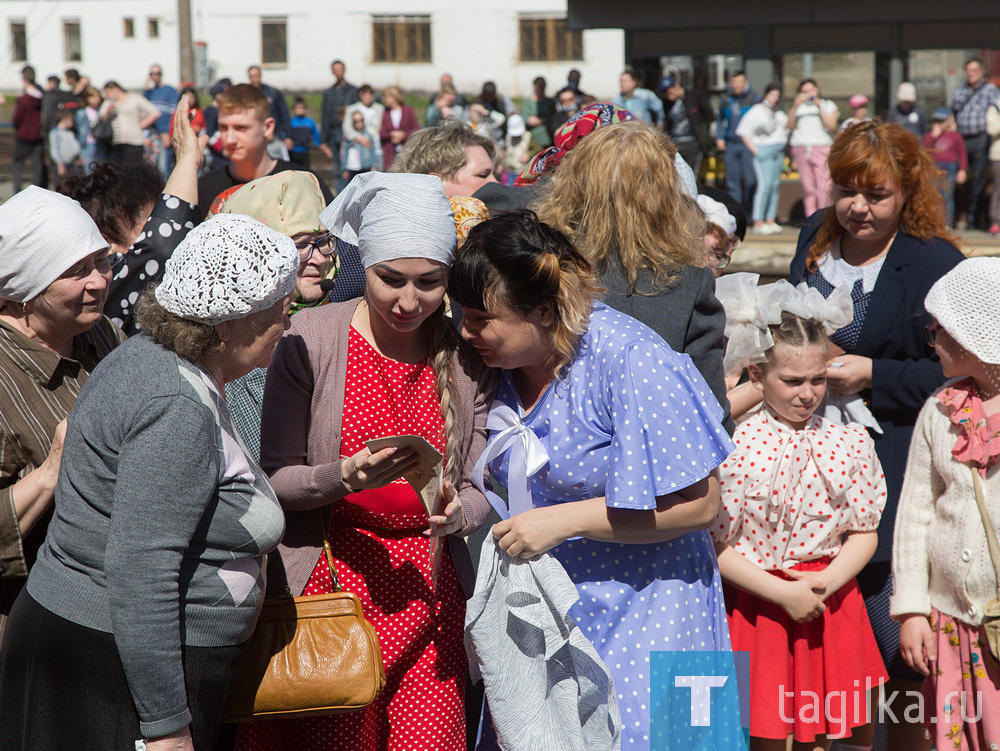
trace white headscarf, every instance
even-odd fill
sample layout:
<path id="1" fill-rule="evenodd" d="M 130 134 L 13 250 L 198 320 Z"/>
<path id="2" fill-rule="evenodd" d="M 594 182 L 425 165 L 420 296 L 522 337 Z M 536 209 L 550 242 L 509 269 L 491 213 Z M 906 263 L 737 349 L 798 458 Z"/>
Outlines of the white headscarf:
<path id="1" fill-rule="evenodd" d="M 456 236 L 454 218 L 440 178 L 433 175 L 371 172 L 357 175 L 320 215 L 320 220 L 332 234 L 345 242 L 357 245 L 363 266 L 367 268 L 378 263 L 401 258 L 426 258 L 451 266 L 456 248 Z"/>
<path id="2" fill-rule="evenodd" d="M 704 213 L 708 222 L 717 226 L 725 232 L 728 237 L 736 234 L 737 224 L 736 220 L 732 215 L 724 204 L 704 194 L 699 194 L 695 200 Z"/>
<path id="3" fill-rule="evenodd" d="M 32 185 L 20 192 L 0 206 L 0 298 L 23 303 L 36 297 L 67 270 L 86 257 L 109 246 L 92 219 L 78 202 L 66 196 Z"/>

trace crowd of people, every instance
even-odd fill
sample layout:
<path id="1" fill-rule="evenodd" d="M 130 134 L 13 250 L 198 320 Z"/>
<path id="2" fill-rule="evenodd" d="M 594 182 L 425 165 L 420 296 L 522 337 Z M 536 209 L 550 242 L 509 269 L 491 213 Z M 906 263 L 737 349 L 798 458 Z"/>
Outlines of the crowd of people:
<path id="1" fill-rule="evenodd" d="M 107 158 L 64 161 L 57 192 L 31 185 L 0 206 L 0 750 L 419 749 L 651 748 L 654 651 L 750 651 L 749 748 L 872 750 L 875 686 L 904 690 L 889 728 L 888 748 L 990 748 L 1000 742 L 1000 641 L 996 637 L 1000 502 L 1000 357 L 991 323 L 1000 313 L 1000 259 L 965 259 L 951 230 L 934 152 L 904 124 L 868 119 L 861 97 L 847 126 L 813 79 L 802 80 L 787 116 L 774 85 L 759 100 L 737 72 L 713 133 L 726 158 L 730 192 L 697 183 L 697 156 L 711 139 L 712 108 L 669 76 L 658 95 L 627 70 L 614 102 L 590 101 L 574 74 L 553 101 L 542 78 L 521 111 L 491 83 L 467 101 L 444 76 L 423 128 L 399 88 L 352 87 L 337 60 L 318 125 L 250 68 L 249 82 L 214 86 L 212 109 L 200 110 L 197 92 L 169 94 L 156 65 L 145 98 L 108 83 L 103 102 L 79 79 L 80 108 L 54 107 L 53 130 L 72 132 L 78 119 L 113 125 Z M 387 685 L 369 705 L 354 712 L 226 724 L 226 704 L 264 598 L 328 595 L 341 587 L 357 597 L 380 642 Z M 723 274 L 750 225 L 767 232 L 787 139 L 811 201 L 787 280 L 762 285 L 753 274 Z M 308 168 L 316 144 L 335 166 L 333 187 Z M 849 713 L 812 712 L 816 696 L 841 700 Z M 970 719 L 960 692 L 984 707 Z M 51 145 L 70 153 L 61 131 Z"/>

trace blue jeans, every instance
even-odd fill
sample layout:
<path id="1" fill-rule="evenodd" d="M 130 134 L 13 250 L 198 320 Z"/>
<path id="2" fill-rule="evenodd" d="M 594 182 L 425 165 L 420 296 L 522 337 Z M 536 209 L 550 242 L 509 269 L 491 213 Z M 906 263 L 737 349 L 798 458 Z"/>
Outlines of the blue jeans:
<path id="1" fill-rule="evenodd" d="M 757 181 L 753 161 L 753 156 L 742 140 L 736 141 L 728 140 L 726 144 L 725 159 L 725 179 L 726 191 L 737 201 L 742 204 L 748 215 L 751 213 L 754 193 Z"/>
<path id="2" fill-rule="evenodd" d="M 949 226 L 953 223 L 955 203 L 954 197 L 956 184 L 956 178 L 958 167 L 958 163 L 939 163 L 935 162 L 936 166 L 944 171 L 945 175 L 944 180 L 939 184 L 938 188 L 939 192 L 945 203 L 946 209 L 947 225 Z"/>
<path id="3" fill-rule="evenodd" d="M 752 218 L 754 222 L 762 222 L 766 220 L 772 220 L 776 218 L 782 169 L 784 158 L 784 144 L 770 144 L 757 147 L 757 153 L 754 159 L 754 167 L 757 180 L 757 189 L 755 193 L 753 203 Z"/>

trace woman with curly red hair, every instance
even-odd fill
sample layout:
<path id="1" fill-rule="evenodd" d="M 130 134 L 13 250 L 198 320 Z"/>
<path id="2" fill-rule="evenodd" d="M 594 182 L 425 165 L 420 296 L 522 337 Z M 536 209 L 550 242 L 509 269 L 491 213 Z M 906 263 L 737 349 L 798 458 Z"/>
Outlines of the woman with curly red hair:
<path id="1" fill-rule="evenodd" d="M 885 473 L 888 495 L 875 556 L 857 577 L 890 679 L 889 691 L 900 690 L 899 698 L 919 690 L 921 677 L 903 662 L 899 653 L 899 626 L 889 618 L 889 598 L 892 592 L 891 549 L 895 515 L 914 424 L 923 403 L 946 379 L 923 328 L 932 322 L 922 303 L 931 286 L 963 258 L 946 226 L 944 203 L 934 185 L 937 169 L 917 138 L 898 125 L 869 121 L 853 125 L 838 134 L 829 154 L 833 206 L 812 216 L 802 229 L 790 272 L 791 283 L 804 281 L 827 297 L 837 287 L 846 283 L 852 291 L 854 321 L 832 334 L 827 373 L 829 390 L 846 398 L 855 395 L 868 405 L 878 428 L 869 428 Z M 889 748 L 928 749 L 920 724 L 903 722 L 889 725 Z M 861 748 L 871 748 L 871 725 L 857 730 L 849 743 Z M 894 716 L 903 719 L 906 700 L 891 706 Z"/>

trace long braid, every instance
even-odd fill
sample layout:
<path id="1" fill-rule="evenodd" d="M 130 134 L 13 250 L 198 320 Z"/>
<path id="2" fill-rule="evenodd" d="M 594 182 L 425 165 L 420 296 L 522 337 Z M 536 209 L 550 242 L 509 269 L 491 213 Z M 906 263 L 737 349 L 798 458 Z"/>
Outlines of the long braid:
<path id="1" fill-rule="evenodd" d="M 458 400 L 455 390 L 451 361 L 459 343 L 458 334 L 450 319 L 445 317 L 443 305 L 432 324 L 431 349 L 431 365 L 434 370 L 444 423 L 446 447 L 443 479 L 451 482 L 457 491 L 459 487 L 463 464 Z"/>

